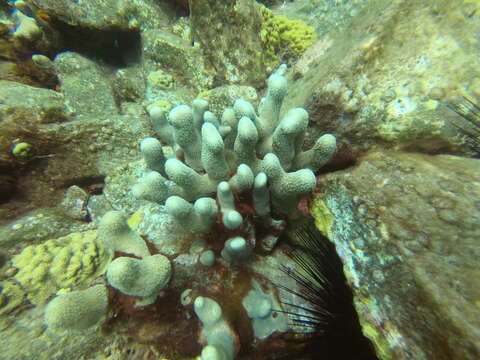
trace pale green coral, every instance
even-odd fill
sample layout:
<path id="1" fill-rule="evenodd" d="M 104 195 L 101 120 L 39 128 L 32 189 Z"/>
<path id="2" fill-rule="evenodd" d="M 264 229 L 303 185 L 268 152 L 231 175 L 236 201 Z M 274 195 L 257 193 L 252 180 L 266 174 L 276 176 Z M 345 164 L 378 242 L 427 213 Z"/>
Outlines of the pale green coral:
<path id="1" fill-rule="evenodd" d="M 274 66 L 278 64 L 280 55 L 286 59 L 297 58 L 303 54 L 307 48 L 315 42 L 316 38 L 316 34 L 313 28 L 309 26 L 300 20 L 292 20 L 280 15 L 274 15 L 272 11 L 265 7 L 261 7 L 261 12 L 263 21 L 260 33 L 260 37 L 265 50 L 266 62 L 268 66 Z"/>
<path id="2" fill-rule="evenodd" d="M 53 294 L 61 290 L 69 289 L 75 285 L 89 280 L 103 273 L 106 265 L 110 259 L 108 254 L 96 239 L 97 235 L 95 230 L 73 233 L 63 237 L 47 241 L 41 244 L 28 246 L 18 255 L 12 259 L 13 265 L 19 269 L 14 278 L 24 290 L 29 301 L 34 304 L 40 304 L 44 302 Z"/>

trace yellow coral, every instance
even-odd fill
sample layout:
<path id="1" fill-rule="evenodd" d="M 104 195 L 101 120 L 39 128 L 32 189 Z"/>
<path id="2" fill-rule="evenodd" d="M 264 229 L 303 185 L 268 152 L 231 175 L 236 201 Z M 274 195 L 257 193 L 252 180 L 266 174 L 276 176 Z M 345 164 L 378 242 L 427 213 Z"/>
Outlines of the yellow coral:
<path id="1" fill-rule="evenodd" d="M 274 66 L 278 64 L 280 55 L 288 59 L 293 58 L 297 58 L 303 54 L 307 48 L 315 42 L 316 36 L 314 29 L 300 20 L 291 20 L 284 16 L 280 16 L 274 15 L 272 11 L 265 7 L 261 7 L 261 14 L 263 19 L 262 26 L 260 33 L 260 37 L 265 50 L 266 62 L 268 66 Z"/>
<path id="2" fill-rule="evenodd" d="M 24 290 L 29 301 L 34 304 L 40 304 L 46 301 L 52 294 L 80 283 L 85 282 L 103 273 L 106 265 L 110 259 L 108 253 L 96 240 L 96 231 L 93 230 L 79 233 L 73 233 L 67 236 L 53 240 L 49 240 L 43 244 L 28 246 L 18 255 L 12 259 L 13 263 L 19 270 L 14 278 Z"/>
<path id="3" fill-rule="evenodd" d="M 0 295 L 0 315 L 4 314 L 9 312 L 18 306 L 22 304 L 25 298 L 25 294 L 24 293 L 18 284 L 12 281 L 7 280 L 1 283 L 0 286 L 1 290 Z"/>

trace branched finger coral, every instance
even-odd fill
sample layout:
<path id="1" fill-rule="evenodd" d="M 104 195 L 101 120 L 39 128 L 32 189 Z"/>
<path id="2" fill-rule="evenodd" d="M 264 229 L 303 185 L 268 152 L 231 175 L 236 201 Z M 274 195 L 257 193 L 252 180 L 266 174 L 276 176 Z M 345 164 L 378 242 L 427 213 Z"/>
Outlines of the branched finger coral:
<path id="1" fill-rule="evenodd" d="M 291 109 L 280 119 L 280 111 L 287 89 L 287 82 L 284 74 L 287 66 L 283 65 L 269 77 L 267 94 L 261 101 L 257 113 L 250 102 L 238 98 L 232 108 L 225 109 L 220 119 L 208 110 L 208 102 L 200 99 L 195 100 L 192 108 L 183 104 L 172 109 L 167 116 L 160 108 L 149 108 L 152 122 L 160 140 L 149 138 L 142 140 L 141 149 L 146 165 L 151 171 L 133 187 L 133 194 L 139 198 L 164 204 L 173 222 L 180 229 L 193 233 L 205 233 L 210 231 L 218 218 L 228 234 L 221 252 L 224 259 L 229 262 L 247 258 L 252 249 L 271 250 L 288 217 L 296 216 L 299 200 L 314 189 L 316 182 L 314 173 L 330 159 L 336 148 L 336 138 L 330 134 L 322 135 L 310 150 L 303 151 L 304 136 L 308 123 L 308 112 L 302 108 Z M 175 157 L 168 158 L 164 153 L 162 146 L 171 146 Z M 263 238 L 256 238 L 259 226 L 267 235 Z"/>
<path id="2" fill-rule="evenodd" d="M 233 359 L 239 350 L 246 332 L 262 340 L 277 332 L 285 332 L 287 328 L 286 316 L 273 311 L 280 306 L 272 290 L 263 286 L 268 266 L 258 272 L 261 256 L 272 252 L 287 222 L 302 215 L 306 198 L 316 186 L 315 172 L 332 157 L 336 149 L 335 136 L 328 134 L 321 136 L 310 150 L 304 150 L 304 136 L 308 123 L 308 113 L 302 108 L 290 109 L 283 118 L 280 113 L 287 86 L 284 64 L 268 78 L 268 89 L 257 110 L 247 101 L 238 98 L 219 118 L 209 110 L 206 100 L 195 100 L 192 107 L 185 105 L 174 107 L 168 114 L 153 105 L 149 110 L 153 127 L 158 132 L 158 139 L 150 137 L 143 140 L 140 146 L 148 171 L 132 190 L 135 196 L 161 205 L 166 214 L 157 235 L 173 238 L 183 248 L 190 247 L 189 253 L 177 252 L 162 256 L 162 243 L 144 241 L 150 234 L 140 235 L 131 229 L 121 212 L 111 210 L 99 223 L 99 237 L 107 253 L 116 258 L 107 265 L 106 280 L 110 288 L 111 311 L 116 315 L 108 322 L 123 321 L 140 324 L 150 313 L 154 321 L 166 317 L 181 323 L 181 331 L 197 331 L 202 350 L 198 347 L 202 359 Z M 47 323 L 52 329 L 70 326 L 71 319 L 69 306 L 77 301 L 76 294 L 70 298 L 58 297 L 52 301 L 48 309 L 59 307 L 66 316 L 57 320 L 51 311 L 46 311 Z M 199 320 L 185 323 L 188 313 L 196 314 Z M 256 280 L 252 281 L 252 273 L 256 273 Z M 278 261 L 272 256 L 268 262 Z M 211 271 L 213 276 L 204 276 Z"/>

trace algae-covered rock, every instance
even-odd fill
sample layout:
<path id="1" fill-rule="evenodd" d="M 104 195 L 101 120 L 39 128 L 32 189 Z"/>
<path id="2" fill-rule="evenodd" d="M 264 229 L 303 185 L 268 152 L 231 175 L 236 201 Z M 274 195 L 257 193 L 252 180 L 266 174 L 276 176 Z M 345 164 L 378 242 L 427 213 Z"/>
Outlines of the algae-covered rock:
<path id="1" fill-rule="evenodd" d="M 79 232 L 91 229 L 88 223 L 69 220 L 69 219 L 56 211 L 56 209 L 46 208 L 48 209 L 39 209 L 28 213 L 21 217 L 17 217 L 15 220 L 6 223 L 0 226 L 0 248 L 8 248 L 22 243 L 37 244 L 50 239 L 67 235 L 74 232 Z"/>
<path id="2" fill-rule="evenodd" d="M 477 359 L 480 355 L 480 309 L 478 305 L 480 299 L 478 229 L 480 222 L 480 185 L 479 160 L 449 156 L 432 156 L 416 154 L 390 152 L 369 154 L 356 168 L 328 175 L 321 182 L 321 194 L 311 211 L 319 224 L 325 224 L 330 215 L 334 217 L 328 232 L 344 264 L 344 270 L 354 294 L 355 306 L 365 335 L 371 339 L 380 359 Z"/>
<path id="3" fill-rule="evenodd" d="M 198 42 L 206 61 L 207 68 L 212 71 L 218 80 L 216 85 L 233 84 L 248 84 L 254 86 L 262 85 L 265 72 L 265 67 L 261 44 L 259 40 L 262 19 L 256 3 L 252 0 L 228 1 L 219 2 L 214 0 L 201 0 L 190 3 L 190 17 L 193 42 Z"/>
<path id="4" fill-rule="evenodd" d="M 68 290 L 77 284 L 87 282 L 102 274 L 109 259 L 106 251 L 96 240 L 97 236 L 96 231 L 92 230 L 81 233 L 73 233 L 64 237 L 46 241 L 45 243 L 27 246 L 21 253 L 12 258 L 13 265 L 19 269 L 14 278 L 21 286 L 31 304 L 42 304 L 53 294 L 62 289 Z"/>
<path id="5" fill-rule="evenodd" d="M 65 97 L 65 104 L 67 108 L 78 116 L 103 117 L 107 117 L 118 112 L 110 82 L 100 65 L 85 57 L 73 52 L 65 52 L 58 55 L 54 61 L 55 67 L 61 83 L 63 93 Z M 96 101 L 91 101 L 93 97 Z"/>
<path id="6" fill-rule="evenodd" d="M 69 187 L 66 191 L 65 195 L 60 205 L 66 217 L 70 218 L 74 220 L 80 220 L 80 221 L 88 219 L 89 214 L 87 208 L 87 203 L 89 199 L 89 195 L 81 188 L 75 185 Z"/>
<path id="7" fill-rule="evenodd" d="M 31 0 L 33 7 L 40 9 L 49 14 L 50 18 L 60 21 L 74 27 L 95 29 L 104 31 L 113 30 L 125 30 L 160 26 L 159 25 L 168 21 L 168 16 L 173 14 L 161 2 L 149 0 L 144 1 L 118 0 L 88 0 L 80 2 L 61 0 Z"/>
<path id="8" fill-rule="evenodd" d="M 173 76 L 176 84 L 184 84 L 199 90 L 210 87 L 212 82 L 212 75 L 207 73 L 201 51 L 198 46 L 194 46 L 180 37 L 172 34 L 162 29 L 152 29 L 144 31 L 141 35 L 143 47 L 143 57 L 144 73 L 149 74 L 156 71 L 169 69 L 169 73 Z"/>
<path id="9" fill-rule="evenodd" d="M 478 9 L 477 5 L 465 2 L 439 1 L 428 5 L 408 0 L 390 1 L 375 0 L 368 2 L 343 31 L 336 29 L 322 36 L 312 47 L 314 51 L 306 51 L 295 65 L 293 75 L 296 79 L 290 87 L 285 106 L 301 106 L 307 109 L 311 115 L 312 125 L 318 124 L 321 129 L 334 127 L 336 136 L 347 145 L 339 152 L 347 156 L 375 146 L 388 144 L 397 148 L 433 153 L 469 153 L 468 147 L 459 144 L 455 127 L 450 124 L 457 116 L 444 105 L 450 102 L 455 103 L 464 96 L 476 98 L 480 95 L 480 73 L 477 64 L 478 41 L 473 36 L 479 29 L 478 21 L 469 21 L 470 7 Z M 474 19 L 478 18 L 478 10 L 474 10 Z M 316 136 L 314 129 L 310 136 Z"/>
<path id="10" fill-rule="evenodd" d="M 1 100 L 0 107 L 0 118 L 2 119 L 0 130 L 0 141 L 3 141 L 3 136 L 11 136 L 9 129 L 15 126 L 28 126 L 32 124 L 49 123 L 58 122 L 66 119 L 66 115 L 64 110 L 63 97 L 60 93 L 51 90 L 39 88 L 10 81 L 0 80 L 0 96 Z"/>

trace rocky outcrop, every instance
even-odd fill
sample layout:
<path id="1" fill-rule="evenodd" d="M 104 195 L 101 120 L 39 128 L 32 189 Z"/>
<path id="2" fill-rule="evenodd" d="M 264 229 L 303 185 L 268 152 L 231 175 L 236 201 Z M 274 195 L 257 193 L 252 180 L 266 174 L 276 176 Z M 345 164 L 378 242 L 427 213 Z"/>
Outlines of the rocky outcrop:
<path id="1" fill-rule="evenodd" d="M 355 306 L 361 322 L 364 334 L 372 340 L 381 359 L 477 359 L 480 354 L 479 268 L 478 228 L 480 221 L 480 187 L 479 160 L 449 156 L 430 156 L 418 154 L 390 152 L 368 154 L 358 166 L 350 170 L 327 175 L 320 183 L 322 195 L 317 198 L 313 209 L 317 222 L 333 241 L 344 264 L 344 270 L 355 295 Z M 320 225 L 329 223 L 330 215 L 333 219 L 332 227 Z"/>

